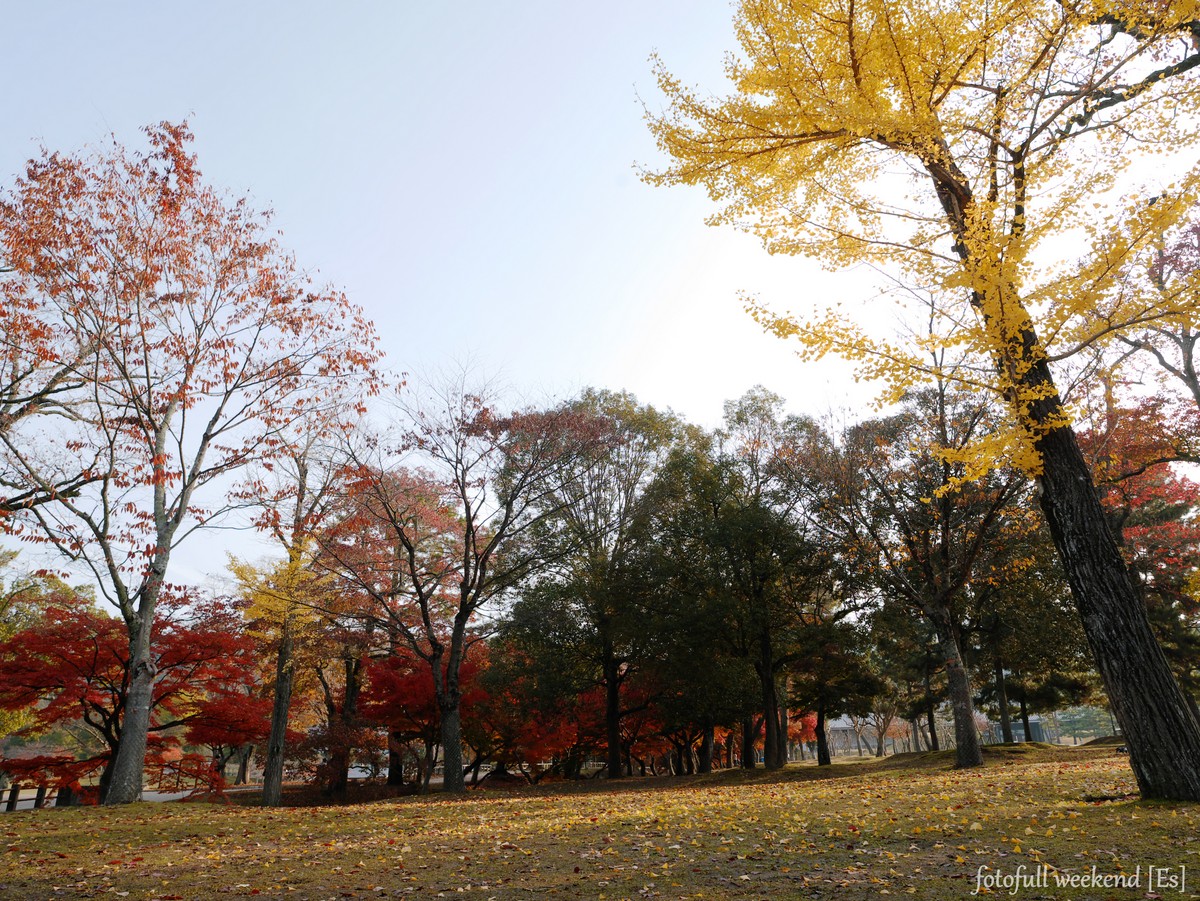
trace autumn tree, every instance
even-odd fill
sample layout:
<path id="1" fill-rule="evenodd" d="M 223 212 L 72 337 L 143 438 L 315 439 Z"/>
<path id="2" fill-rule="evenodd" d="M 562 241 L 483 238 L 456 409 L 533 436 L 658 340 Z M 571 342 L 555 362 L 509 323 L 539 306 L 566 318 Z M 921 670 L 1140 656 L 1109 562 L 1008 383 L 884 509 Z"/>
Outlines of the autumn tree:
<path id="1" fill-rule="evenodd" d="M 131 658 L 129 696 L 123 715 L 122 738 L 104 803 L 125 803 L 140 798 L 142 765 L 155 680 L 154 632 L 158 599 L 167 581 L 171 553 L 189 534 L 212 523 L 227 509 L 219 481 L 251 462 L 278 455 L 292 424 L 320 410 L 331 388 L 369 371 L 377 359 L 372 328 L 341 293 L 314 289 L 266 230 L 268 218 L 203 183 L 185 125 L 164 124 L 147 129 L 150 148 L 132 153 L 120 145 L 72 156 L 44 153 L 4 197 L 8 293 L 27 299 L 92 351 L 82 358 L 59 358 L 70 371 L 55 402 L 71 402 L 71 416 L 62 418 L 61 441 L 68 450 L 89 458 L 89 481 L 60 492 L 63 468 L 25 454 L 16 462 L 20 483 L 56 499 L 24 511 L 33 535 L 88 568 L 105 599 L 118 608 L 127 631 Z"/>
<path id="2" fill-rule="evenodd" d="M 16 566 L 18 552 L 14 550 L 0 550 L 0 642 L 7 641 L 15 634 L 37 623 L 48 605 L 62 602 L 64 598 L 78 596 L 84 603 L 88 599 L 80 592 L 65 585 L 55 576 L 39 572 L 23 571 Z M 0 709 L 0 736 L 10 735 L 30 724 L 34 720 L 33 702 L 26 708 Z"/>
<path id="3" fill-rule="evenodd" d="M 247 632 L 257 643 L 263 665 L 271 668 L 273 678 L 269 680 L 271 701 L 270 730 L 264 737 L 263 806 L 279 806 L 282 801 L 282 783 L 291 706 L 299 669 L 306 664 L 311 669 L 326 647 L 319 627 L 323 611 L 332 606 L 329 581 L 312 569 L 310 542 L 299 539 L 290 551 L 288 559 L 261 566 L 253 566 L 235 558 L 230 560 L 229 567 L 244 601 Z"/>
<path id="4" fill-rule="evenodd" d="M 297 673 L 296 646 L 310 644 L 321 612 L 333 606 L 328 595 L 329 582 L 314 557 L 318 547 L 317 535 L 334 514 L 346 474 L 336 444 L 353 430 L 345 417 L 361 400 L 361 393 L 376 389 L 374 377 L 341 385 L 342 403 L 325 406 L 292 427 L 280 455 L 252 469 L 237 491 L 238 498 L 253 509 L 255 527 L 270 538 L 285 559 L 265 570 L 234 559 L 229 566 L 251 604 L 247 614 L 253 619 L 255 632 L 271 645 L 274 655 L 272 726 L 266 743 L 262 806 L 280 806 L 285 750 L 292 695 Z"/>
<path id="5" fill-rule="evenodd" d="M 558 504 L 545 502 L 580 476 L 579 459 L 590 459 L 597 442 L 605 439 L 602 423 L 568 403 L 542 410 L 503 411 L 485 391 L 471 391 L 458 379 L 437 390 L 402 394 L 394 433 L 364 442 L 355 449 L 347 515 L 321 548 L 333 571 L 372 605 L 381 633 L 403 640 L 431 669 L 440 712 L 445 791 L 465 790 L 461 735 L 462 665 L 471 645 L 485 634 L 478 617 L 492 604 L 546 566 L 547 547 L 532 540 L 539 524 L 558 512 Z"/>
<path id="6" fill-rule="evenodd" d="M 687 88 L 661 65 L 657 74 L 669 106 L 649 123 L 672 165 L 649 179 L 658 184 L 700 184 L 721 207 L 713 222 L 738 224 L 758 235 L 772 252 L 813 254 L 834 267 L 869 262 L 887 268 L 911 287 L 930 288 L 938 296 L 939 342 L 949 342 L 980 362 L 971 379 L 1006 399 L 1011 429 L 973 457 L 981 466 L 1008 458 L 1037 478 L 1043 510 L 1110 699 L 1127 739 L 1143 796 L 1200 800 L 1200 730 L 1157 643 L 1104 515 L 1052 368 L 1076 352 L 1157 322 L 1190 323 L 1195 307 L 1184 293 L 1166 295 L 1125 278 L 1129 264 L 1193 208 L 1200 179 L 1194 153 L 1200 23 L 1192 3 L 1024 0 L 1001 7 L 979 0 L 955 4 L 885 0 L 742 0 L 735 21 L 741 52 L 727 63 L 734 92 L 724 100 Z M 893 398 L 931 370 L 925 346 L 883 340 L 837 310 L 806 322 L 758 308 L 760 319 L 776 334 L 802 339 L 813 356 L 834 350 L 862 361 L 864 373 L 889 380 Z M 1171 185 L 1142 191 L 1126 173 L 1143 150 Z M 1168 133 L 1175 155 L 1156 154 Z"/>
<path id="7" fill-rule="evenodd" d="M 585 759 L 601 751 L 605 746 L 604 692 L 587 673 L 564 672 L 554 657 L 530 655 L 508 636 L 508 619 L 488 643 L 488 666 L 482 670 L 478 683 L 483 694 L 473 708 L 471 722 L 464 724 L 464 734 L 477 750 L 483 743 L 479 736 L 484 734 L 501 773 L 513 766 L 532 784 L 551 774 L 579 779 Z M 547 622 L 547 629 L 560 628 L 560 623 Z"/>
<path id="8" fill-rule="evenodd" d="M 121 745 L 125 741 L 132 684 L 132 657 L 123 622 L 70 595 L 61 597 L 41 617 L 0 644 L 0 709 L 34 709 L 34 721 L 24 728 L 34 731 L 56 724 L 81 722 L 99 741 L 102 749 L 92 760 L 102 767 L 100 782 L 102 797 L 114 776 Z M 218 599 L 199 600 L 180 595 L 164 596 L 152 661 L 156 674 L 149 702 L 148 732 L 161 736 L 175 727 L 203 719 L 211 729 L 227 703 L 238 706 L 239 716 L 259 714 L 260 720 L 251 730 L 266 726 L 263 707 L 246 701 L 246 690 L 253 676 L 252 644 L 240 630 L 240 614 Z M 228 736 L 230 722 L 220 723 Z"/>

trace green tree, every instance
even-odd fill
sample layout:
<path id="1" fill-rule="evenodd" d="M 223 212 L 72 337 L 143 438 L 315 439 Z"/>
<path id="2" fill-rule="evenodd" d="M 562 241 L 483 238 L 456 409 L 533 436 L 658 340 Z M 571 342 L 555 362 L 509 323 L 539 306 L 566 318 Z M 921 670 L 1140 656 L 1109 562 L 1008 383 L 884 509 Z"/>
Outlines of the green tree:
<path id="1" fill-rule="evenodd" d="M 658 484 L 664 497 L 650 505 L 660 523 L 654 527 L 692 582 L 690 597 L 703 605 L 715 624 L 725 652 L 751 664 L 758 680 L 766 765 L 775 768 L 785 765 L 787 754 L 786 669 L 801 651 L 800 635 L 837 604 L 834 558 L 830 543 L 817 533 L 795 479 L 795 469 L 784 466 L 784 458 L 813 426 L 806 420 L 782 416 L 783 399 L 759 387 L 725 406 L 725 425 L 711 446 L 698 445 L 676 455 L 664 470 Z M 747 752 L 756 729 L 743 723 L 744 765 L 753 759 Z"/>
<path id="2" fill-rule="evenodd" d="M 570 622 L 564 629 L 522 628 L 523 648 L 537 656 L 551 654 L 590 674 L 588 682 L 604 687 L 608 778 L 622 775 L 622 684 L 637 671 L 657 639 L 644 625 L 644 580 L 631 564 L 638 542 L 636 523 L 645 492 L 679 435 L 680 424 L 672 417 L 640 404 L 630 394 L 588 389 L 570 406 L 604 430 L 607 439 L 596 444 L 593 453 L 574 458 L 571 471 L 535 503 L 552 514 L 540 520 L 532 539 L 548 548 L 549 567 L 518 603 L 513 618 L 518 622 L 537 620 Z M 566 642 L 556 649 L 547 642 L 565 638 Z"/>

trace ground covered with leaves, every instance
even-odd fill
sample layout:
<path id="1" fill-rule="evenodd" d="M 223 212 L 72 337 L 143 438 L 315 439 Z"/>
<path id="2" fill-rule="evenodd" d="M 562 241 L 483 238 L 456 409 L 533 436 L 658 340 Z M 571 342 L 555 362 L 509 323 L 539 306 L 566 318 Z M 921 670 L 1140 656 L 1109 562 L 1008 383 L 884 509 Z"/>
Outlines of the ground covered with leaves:
<path id="1" fill-rule="evenodd" d="M 1200 898 L 1200 805 L 1139 802 L 1126 758 L 1112 748 L 1066 749 L 1018 746 L 989 752 L 984 769 L 953 771 L 947 755 L 913 755 L 820 768 L 800 763 L 780 773 L 732 772 L 678 779 L 647 779 L 470 792 L 465 798 L 407 798 L 344 806 L 266 810 L 247 806 L 203 803 L 140 804 L 116 809 L 80 808 L 4 814 L 0 899 L 115 896 L 136 899 L 199 899 L 258 896 L 310 899 L 413 897 L 532 898 L 861 898 L 891 895 L 931 899 L 968 898 L 992 877 L 990 894 L 1030 898 Z M 1059 879 L 1089 880 L 1093 885 L 1059 886 Z"/>

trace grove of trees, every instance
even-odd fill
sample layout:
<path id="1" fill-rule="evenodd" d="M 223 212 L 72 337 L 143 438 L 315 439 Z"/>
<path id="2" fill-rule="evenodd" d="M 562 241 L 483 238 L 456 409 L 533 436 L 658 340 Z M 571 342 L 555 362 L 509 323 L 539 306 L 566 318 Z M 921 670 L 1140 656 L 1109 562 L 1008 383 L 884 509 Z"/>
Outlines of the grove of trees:
<path id="1" fill-rule="evenodd" d="M 1145 797 L 1200 800 L 1200 487 L 1179 464 L 1199 461 L 1200 391 L 1195 365 L 1199 169 L 1173 159 L 1175 183 L 1154 195 L 1119 178 L 1130 144 L 1161 141 L 1174 120 L 1196 115 L 1200 22 L 1178 3 L 1017 1 L 1011 4 L 811 0 L 741 0 L 727 99 L 690 89 L 658 65 L 665 109 L 647 119 L 669 161 L 649 182 L 703 186 L 720 207 L 713 220 L 749 229 L 773 252 L 813 254 L 833 266 L 871 262 L 904 284 L 922 325 L 902 339 L 835 310 L 804 320 L 750 305 L 767 330 L 802 342 L 806 356 L 843 353 L 885 386 L 878 411 L 813 418 L 786 414 L 784 398 L 759 385 L 726 403 L 722 425 L 708 430 L 620 391 L 587 389 L 570 398 L 520 404 L 466 372 L 415 382 L 386 374 L 372 324 L 340 291 L 312 284 L 245 199 L 228 197 L 203 182 L 185 124 L 150 126 L 144 152 L 113 145 L 72 155 L 44 152 L 0 199 L 0 531 L 45 550 L 62 571 L 24 570 L 20 554 L 0 554 L 0 725 L 10 738 L 0 769 L 115 805 L 140 799 L 149 769 L 185 773 L 212 791 L 262 765 L 264 805 L 280 805 L 289 774 L 343 798 L 356 767 L 385 777 L 397 791 L 461 791 L 477 780 L 704 773 L 721 766 L 781 768 L 800 754 L 830 764 L 829 722 L 845 716 L 859 753 L 879 753 L 902 732 L 913 751 L 953 746 L 957 767 L 981 766 L 982 713 L 998 722 L 1003 741 L 1032 734 L 1032 715 L 1087 704 L 1108 705 L 1121 726 Z M 198 530 L 254 526 L 276 549 L 272 559 L 229 559 L 223 587 L 189 588 L 172 582 L 172 553 Z"/>

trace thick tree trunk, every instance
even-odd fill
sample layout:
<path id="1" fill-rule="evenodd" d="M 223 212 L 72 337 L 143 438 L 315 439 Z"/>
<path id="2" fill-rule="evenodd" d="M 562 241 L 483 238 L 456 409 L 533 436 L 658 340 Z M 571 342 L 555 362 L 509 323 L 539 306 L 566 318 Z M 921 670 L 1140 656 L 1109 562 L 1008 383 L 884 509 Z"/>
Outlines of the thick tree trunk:
<path id="1" fill-rule="evenodd" d="M 825 725 L 825 707 L 823 699 L 817 704 L 816 721 L 817 762 L 819 766 L 831 765 L 831 757 Z"/>
<path id="2" fill-rule="evenodd" d="M 441 743 L 443 751 L 443 791 L 449 793 L 462 793 L 466 788 L 463 767 L 460 708 L 456 697 L 454 704 L 441 708 Z"/>
<path id="3" fill-rule="evenodd" d="M 982 766 L 982 751 L 976 726 L 969 675 L 963 663 L 956 634 L 949 622 L 943 616 L 935 624 L 939 644 L 945 657 L 949 694 L 954 723 L 956 744 L 956 768 Z"/>
<path id="4" fill-rule="evenodd" d="M 395 730 L 389 730 L 388 743 L 388 773 L 386 784 L 390 786 L 399 786 L 404 784 L 403 761 L 403 753 L 400 736 Z"/>
<path id="5" fill-rule="evenodd" d="M 119 805 L 141 800 L 143 784 L 144 766 L 155 678 L 157 673 L 151 654 L 150 643 L 153 606 L 151 602 L 149 616 L 145 617 L 131 640 L 130 653 L 130 680 L 126 695 L 125 710 L 121 726 L 121 738 L 108 774 L 109 778 L 102 792 L 102 803 L 106 805 Z"/>
<path id="6" fill-rule="evenodd" d="M 778 711 L 779 707 L 775 679 L 768 669 L 764 675 L 760 673 L 764 731 L 764 748 L 763 752 L 764 766 L 768 769 L 777 769 L 783 766 L 780 747 L 781 741 Z"/>
<path id="7" fill-rule="evenodd" d="M 348 790 L 349 772 L 354 744 L 355 730 L 358 724 L 357 707 L 361 686 L 362 662 L 361 657 L 347 656 L 344 661 L 345 689 L 340 714 L 340 726 L 343 740 L 338 752 L 331 792 L 337 798 L 344 799 Z"/>
<path id="8" fill-rule="evenodd" d="M 1072 431 L 1066 427 L 1049 430 L 1037 443 L 1043 462 L 1040 503 L 1067 575 L 1080 616 L 1115 715 L 1124 733 L 1134 773 L 1144 798 L 1200 801 L 1200 728 L 1150 627 L 1146 610 L 1110 532 L 1089 470 Z"/>
<path id="9" fill-rule="evenodd" d="M 1010 744 L 1014 742 L 1004 668 L 1001 660 L 997 657 L 994 665 L 995 681 L 995 688 L 999 710 L 1003 743 Z M 1026 740 L 1029 740 L 1028 732 L 1026 732 Z"/>
<path id="10" fill-rule="evenodd" d="M 773 668 L 773 651 L 769 633 L 763 633 L 759 640 L 759 655 L 755 663 L 755 668 L 760 680 L 762 711 L 764 726 L 764 749 L 763 753 L 764 765 L 767 769 L 778 769 L 783 767 L 786 761 L 786 751 L 782 746 L 786 738 L 781 734 L 779 713 L 780 707 L 778 689 Z"/>
<path id="11" fill-rule="evenodd" d="M 741 765 L 743 769 L 752 769 L 756 768 L 754 745 L 760 725 L 754 722 L 754 717 L 744 717 L 742 721 L 742 735 L 741 748 L 742 756 Z"/>
<path id="12" fill-rule="evenodd" d="M 238 759 L 238 768 L 235 780 L 235 785 L 246 785 L 249 780 L 249 771 L 250 765 L 255 745 L 248 743 L 239 750 Z"/>
<path id="13" fill-rule="evenodd" d="M 263 778 L 263 789 L 261 805 L 265 807 L 276 807 L 282 804 L 282 783 L 284 764 L 285 742 L 294 678 L 292 655 L 294 644 L 290 626 L 285 622 L 277 654 L 273 708 Z"/>

